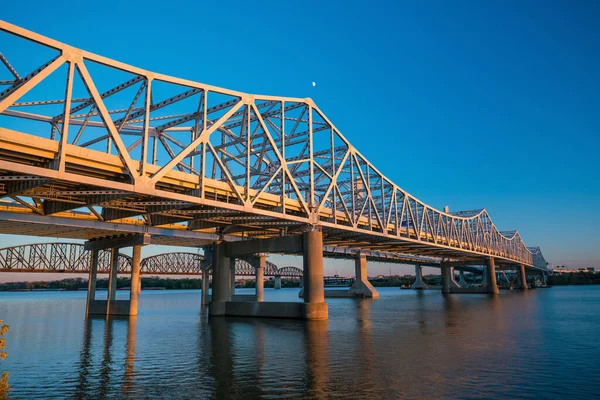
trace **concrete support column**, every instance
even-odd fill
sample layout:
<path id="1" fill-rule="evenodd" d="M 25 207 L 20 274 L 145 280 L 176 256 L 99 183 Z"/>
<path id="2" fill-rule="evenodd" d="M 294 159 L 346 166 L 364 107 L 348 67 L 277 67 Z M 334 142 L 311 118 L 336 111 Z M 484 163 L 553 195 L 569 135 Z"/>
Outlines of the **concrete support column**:
<path id="1" fill-rule="evenodd" d="M 328 311 L 327 304 L 324 300 L 324 275 L 323 252 L 323 244 L 322 233 L 319 229 L 303 233 L 303 264 L 305 281 L 304 294 L 304 301 L 306 304 L 306 319 L 328 319 Z"/>
<path id="2" fill-rule="evenodd" d="M 88 285 L 87 301 L 86 310 L 86 314 L 90 314 L 91 305 L 95 300 L 96 283 L 97 277 L 97 273 L 99 254 L 99 250 L 92 250 L 91 253 L 90 267 Z"/>
<path id="3" fill-rule="evenodd" d="M 266 255 L 261 255 L 257 258 L 259 258 L 259 263 L 255 266 L 256 292 L 256 302 L 264 302 L 264 271 L 266 267 L 267 259 Z"/>
<path id="4" fill-rule="evenodd" d="M 496 294 L 500 292 L 499 291 L 497 284 L 495 266 L 495 262 L 493 257 L 486 258 L 486 277 L 487 283 L 488 293 L 492 293 Z"/>
<path id="5" fill-rule="evenodd" d="M 225 248 L 224 243 L 215 243 L 213 246 L 213 269 L 212 292 L 212 297 L 209 308 L 209 315 L 225 315 L 225 303 L 231 299 L 231 280 L 230 276 L 231 272 L 231 259 L 229 257 L 225 257 Z"/>
<path id="6" fill-rule="evenodd" d="M 365 253 L 360 252 L 355 259 L 355 275 L 356 279 L 349 290 L 350 294 L 354 296 L 359 295 L 363 297 L 375 298 L 379 298 L 379 293 L 372 285 L 368 280 L 367 269 L 367 262 Z"/>
<path id="7" fill-rule="evenodd" d="M 469 285 L 465 278 L 464 272 L 465 271 L 461 270 L 459 272 L 459 280 L 458 282 L 459 286 L 465 288 L 469 286 Z"/>
<path id="8" fill-rule="evenodd" d="M 302 275 L 299 280 L 299 287 L 302 288 L 304 287 L 304 279 Z"/>
<path id="9" fill-rule="evenodd" d="M 274 289 L 281 289 L 281 277 L 280 275 L 276 275 L 274 279 Z"/>
<path id="10" fill-rule="evenodd" d="M 546 286 L 548 282 L 548 275 L 547 273 L 542 271 L 542 276 L 541 274 L 542 280 L 542 282 L 544 286 Z"/>
<path id="11" fill-rule="evenodd" d="M 137 315 L 138 311 L 138 298 L 140 291 L 140 273 L 141 251 L 142 246 L 138 245 L 133 246 L 132 261 L 130 292 L 129 315 Z"/>
<path id="12" fill-rule="evenodd" d="M 235 259 L 231 258 L 229 267 L 230 269 L 230 274 L 229 276 L 231 281 L 230 286 L 230 296 L 229 300 L 231 301 L 235 292 L 236 275 L 235 272 Z"/>
<path id="13" fill-rule="evenodd" d="M 453 268 L 452 268 L 443 264 L 442 262 L 441 266 L 442 286 L 442 293 L 446 294 L 450 292 L 452 277 L 453 272 Z"/>
<path id="14" fill-rule="evenodd" d="M 209 287 L 209 273 L 207 269 L 203 269 L 202 271 L 201 296 L 201 306 L 204 307 L 206 306 L 207 302 Z"/>
<path id="15" fill-rule="evenodd" d="M 529 289 L 528 288 L 527 278 L 526 274 L 525 267 L 522 263 L 520 266 L 520 289 L 525 290 Z"/>
<path id="16" fill-rule="evenodd" d="M 419 265 L 415 265 L 415 281 L 411 287 L 412 289 L 419 290 L 427 289 L 428 285 L 424 282 L 422 274 L 422 267 Z"/>
<path id="17" fill-rule="evenodd" d="M 119 252 L 119 248 L 113 248 L 111 252 L 111 264 L 110 268 L 108 289 L 106 315 L 111 314 L 112 302 L 116 301 L 117 278 L 118 268 Z"/>

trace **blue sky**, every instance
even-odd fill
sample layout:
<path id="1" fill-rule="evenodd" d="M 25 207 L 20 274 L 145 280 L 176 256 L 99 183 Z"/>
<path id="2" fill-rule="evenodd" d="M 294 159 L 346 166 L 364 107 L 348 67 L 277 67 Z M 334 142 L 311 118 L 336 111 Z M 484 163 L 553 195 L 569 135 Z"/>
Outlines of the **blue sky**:
<path id="1" fill-rule="evenodd" d="M 26 11 L 16 1 L 2 5 L 2 19 L 72 45 L 143 68 L 245 92 L 312 98 L 360 152 L 396 183 L 434 207 L 450 206 L 453 211 L 486 207 L 500 230 L 518 229 L 528 245 L 540 245 L 548 261 L 573 267 L 600 266 L 600 166 L 597 159 L 600 146 L 600 3 L 591 1 L 479 1 L 371 2 L 160 2 L 151 0 L 120 2 L 29 2 Z M 328 263 L 329 272 L 342 268 L 339 273 L 351 272 L 350 264 Z M 0 237 L 5 245 L 40 239 Z M 376 264 L 370 273 L 387 272 L 389 266 Z M 297 266 L 302 260 L 293 258 L 281 262 Z"/>

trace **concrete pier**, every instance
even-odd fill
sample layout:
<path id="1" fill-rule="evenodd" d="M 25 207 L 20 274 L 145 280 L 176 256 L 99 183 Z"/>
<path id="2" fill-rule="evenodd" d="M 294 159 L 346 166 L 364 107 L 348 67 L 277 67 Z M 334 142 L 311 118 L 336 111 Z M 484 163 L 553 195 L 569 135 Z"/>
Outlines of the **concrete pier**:
<path id="1" fill-rule="evenodd" d="M 111 253 L 109 280 L 108 289 L 106 314 L 109 315 L 116 309 L 116 300 L 117 278 L 118 268 L 119 248 L 112 248 Z"/>
<path id="2" fill-rule="evenodd" d="M 519 269 L 520 281 L 520 289 L 525 290 L 529 289 L 528 288 L 527 278 L 525 268 L 526 267 L 522 264 L 521 264 Z"/>
<path id="3" fill-rule="evenodd" d="M 258 262 L 255 267 L 256 291 L 256 302 L 264 302 L 264 272 L 266 267 L 267 259 L 266 255 L 262 254 L 258 258 Z"/>
<path id="4" fill-rule="evenodd" d="M 213 247 L 213 292 L 212 299 L 209 305 L 209 316 L 230 316 L 284 318 L 292 318 L 312 320 L 323 320 L 328 319 L 328 307 L 324 300 L 323 261 L 323 248 L 322 231 L 314 230 L 297 236 L 279 237 L 232 242 L 215 243 Z M 236 296 L 231 300 L 231 285 L 230 270 L 231 262 L 236 258 L 246 259 L 258 253 L 269 253 L 274 252 L 292 254 L 303 254 L 304 274 L 306 295 L 303 303 L 295 302 L 274 302 L 256 301 L 256 297 L 252 298 L 243 298 Z"/>
<path id="5" fill-rule="evenodd" d="M 303 265 L 305 282 L 304 291 L 304 300 L 306 307 L 306 319 L 315 320 L 328 319 L 328 306 L 324 299 L 324 273 L 322 232 L 318 229 L 303 233 Z"/>
<path id="6" fill-rule="evenodd" d="M 93 310 L 92 310 L 95 300 L 96 283 L 97 277 L 97 273 L 99 254 L 99 250 L 92 250 L 91 252 L 90 267 L 88 284 L 88 288 L 86 310 L 86 314 L 93 314 Z"/>
<path id="7" fill-rule="evenodd" d="M 137 315 L 138 311 L 139 296 L 141 292 L 141 251 L 142 247 L 150 243 L 150 236 L 146 234 L 123 237 L 109 237 L 101 239 L 88 241 L 84 244 L 85 249 L 91 251 L 91 261 L 88 288 L 88 297 L 86 310 L 86 314 L 133 316 Z M 133 247 L 132 256 L 132 266 L 130 278 L 130 291 L 128 300 L 117 300 L 117 276 L 119 265 L 120 249 L 126 247 Z M 99 250 L 111 250 L 108 292 L 106 300 L 96 300 L 96 281 L 99 256 Z"/>
<path id="8" fill-rule="evenodd" d="M 225 315 L 226 311 L 226 303 L 231 300 L 231 281 L 230 277 L 231 269 L 231 259 L 225 256 L 225 248 L 224 243 L 215 243 L 213 247 L 213 275 L 212 296 L 209 308 L 209 315 L 214 316 Z"/>
<path id="9" fill-rule="evenodd" d="M 499 293 L 499 290 L 497 284 L 495 266 L 495 261 L 493 257 L 488 257 L 486 260 L 486 271 L 487 289 L 488 293 L 497 294 Z"/>
<path id="10" fill-rule="evenodd" d="M 235 259 L 231 259 L 230 262 L 229 266 L 230 270 L 230 274 L 229 276 L 231 281 L 230 286 L 230 296 L 229 300 L 231 300 L 235 294 L 236 275 L 235 272 Z"/>
<path id="11" fill-rule="evenodd" d="M 448 266 L 443 263 L 441 263 L 442 289 L 442 293 L 446 294 L 451 293 L 451 288 L 454 281 L 452 276 L 453 274 L 453 268 Z"/>
<path id="12" fill-rule="evenodd" d="M 489 258 L 484 261 L 485 265 L 483 272 L 482 285 L 474 286 L 469 286 L 464 277 L 464 272 L 460 270 L 459 282 L 456 281 L 454 277 L 454 268 L 460 268 L 462 264 L 456 263 L 441 263 L 442 281 L 442 293 L 499 293 L 496 281 L 495 265 L 493 258 Z"/>
<path id="13" fill-rule="evenodd" d="M 372 285 L 368 280 L 367 273 L 367 266 L 366 253 L 360 252 L 355 259 L 355 274 L 356 278 L 348 291 L 348 295 L 352 297 L 361 296 L 359 297 L 375 298 L 379 298 L 379 293 Z"/>
<path id="14" fill-rule="evenodd" d="M 281 276 L 277 275 L 276 275 L 274 279 L 274 289 L 280 289 L 282 288 L 281 283 Z"/>
<path id="15" fill-rule="evenodd" d="M 207 305 L 209 286 L 209 274 L 208 270 L 204 269 L 202 270 L 201 297 L 201 306 L 204 307 Z"/>
<path id="16" fill-rule="evenodd" d="M 428 285 L 424 282 L 422 272 L 422 266 L 418 265 L 415 265 L 415 281 L 411 287 L 413 289 L 417 290 L 421 290 L 428 289 Z"/>
<path id="17" fill-rule="evenodd" d="M 141 290 L 140 273 L 141 251 L 141 245 L 137 245 L 133 246 L 132 261 L 131 280 L 130 289 L 129 312 L 129 316 L 137 315 L 138 311 L 138 298 Z"/>
<path id="18" fill-rule="evenodd" d="M 461 288 L 465 288 L 469 286 L 469 284 L 466 280 L 464 275 L 464 271 L 460 269 L 459 274 L 459 279 L 458 283 Z"/>

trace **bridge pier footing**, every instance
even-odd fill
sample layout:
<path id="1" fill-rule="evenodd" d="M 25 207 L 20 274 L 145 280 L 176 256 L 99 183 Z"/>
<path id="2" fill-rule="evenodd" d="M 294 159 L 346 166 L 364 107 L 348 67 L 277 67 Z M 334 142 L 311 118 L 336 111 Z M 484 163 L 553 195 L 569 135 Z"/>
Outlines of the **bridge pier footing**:
<path id="1" fill-rule="evenodd" d="M 465 271 L 461 270 L 459 272 L 459 279 L 458 283 L 461 288 L 467 288 L 469 285 L 465 278 L 464 272 Z"/>
<path id="2" fill-rule="evenodd" d="M 493 294 L 498 294 L 499 290 L 497 284 L 495 264 L 495 261 L 493 257 L 488 257 L 486 260 L 486 273 L 487 289 L 488 293 Z"/>
<path id="3" fill-rule="evenodd" d="M 236 275 L 235 272 L 235 259 L 233 258 L 231 259 L 230 260 L 230 267 L 229 265 L 230 271 L 229 275 L 230 279 L 230 294 L 229 299 L 230 301 L 234 298 L 235 294 Z"/>
<path id="4" fill-rule="evenodd" d="M 519 272 L 520 278 L 520 289 L 523 290 L 527 290 L 528 288 L 527 278 L 525 268 L 526 267 L 522 264 L 520 264 Z"/>
<path id="5" fill-rule="evenodd" d="M 206 307 L 208 298 L 209 284 L 209 272 L 207 269 L 203 269 L 202 272 L 201 293 L 201 305 L 203 308 Z"/>
<path id="6" fill-rule="evenodd" d="M 142 240 L 133 245 L 133 249 L 130 280 L 130 291 L 128 300 L 117 300 L 117 276 L 119 265 L 119 258 L 120 248 L 118 243 L 111 239 L 105 242 L 101 241 L 90 244 L 91 257 L 86 310 L 86 314 L 101 315 L 110 315 L 133 316 L 137 315 L 138 311 L 139 296 L 141 292 L 141 248 L 146 243 Z M 106 243 L 111 243 L 111 252 L 108 291 L 106 300 L 96 300 L 96 285 L 99 255 L 99 250 L 106 248 Z M 132 245 L 131 240 L 126 238 L 127 245 Z"/>
<path id="7" fill-rule="evenodd" d="M 417 290 L 421 290 L 428 289 L 428 285 L 424 282 L 422 272 L 422 266 L 418 265 L 415 265 L 415 281 L 411 287 L 412 289 Z"/>
<path id="8" fill-rule="evenodd" d="M 460 287 L 454 279 L 454 268 L 450 266 L 446 265 L 442 262 L 440 265 L 441 269 L 442 281 L 442 293 L 446 294 L 455 292 Z"/>
<path id="9" fill-rule="evenodd" d="M 379 298 L 379 293 L 368 280 L 367 270 L 366 255 L 359 253 L 355 259 L 355 280 L 347 290 L 329 289 L 324 289 L 324 298 Z M 298 296 L 303 299 L 305 292 L 302 281 L 301 280 L 301 287 Z"/>
<path id="10" fill-rule="evenodd" d="M 440 264 L 442 275 L 442 293 L 478 293 L 499 294 L 497 283 L 494 257 L 488 257 L 484 263 L 484 267 L 482 271 L 483 276 L 481 285 L 469 287 L 463 287 L 466 282 L 464 278 L 462 269 L 460 279 L 461 285 L 454 280 L 454 265 L 457 268 L 461 268 L 461 264 L 449 262 L 443 262 Z"/>
<path id="11" fill-rule="evenodd" d="M 255 282 L 256 290 L 256 302 L 264 302 L 264 273 L 266 266 L 267 261 L 265 255 L 262 254 L 258 256 L 259 260 L 258 265 L 255 266 L 255 274 L 256 284 Z"/>
<path id="12" fill-rule="evenodd" d="M 323 250 L 323 243 L 322 232 L 319 230 L 314 230 L 303 233 L 303 265 L 305 281 L 304 286 L 305 319 L 314 320 L 321 320 L 328 319 L 328 306 L 324 299 L 324 273 Z"/>
<path id="13" fill-rule="evenodd" d="M 138 300 L 141 289 L 140 274 L 141 252 L 141 245 L 133 245 L 131 280 L 130 289 L 129 312 L 129 316 L 137 315 L 138 311 Z"/>
<path id="14" fill-rule="evenodd" d="M 90 256 L 90 265 L 88 285 L 87 299 L 86 308 L 86 314 L 94 314 L 95 299 L 97 272 L 99 256 L 99 250 L 92 250 Z"/>
<path id="15" fill-rule="evenodd" d="M 324 299 L 323 264 L 323 250 L 322 231 L 314 230 L 292 239 L 261 239 L 256 246 L 249 246 L 247 242 L 216 243 L 214 247 L 213 268 L 213 291 L 212 300 L 209 306 L 209 316 L 213 317 L 220 316 L 287 318 L 314 320 L 328 320 L 328 306 Z M 304 303 L 292 302 L 236 301 L 231 301 L 230 284 L 230 264 L 234 257 L 246 257 L 252 254 L 256 254 L 256 249 L 263 245 L 266 251 L 272 243 L 280 246 L 277 251 L 294 253 L 303 252 L 305 294 Z"/>
<path id="16" fill-rule="evenodd" d="M 214 316 L 225 315 L 226 311 L 226 303 L 231 300 L 231 281 L 230 277 L 231 271 L 231 259 L 225 256 L 225 248 L 224 243 L 215 243 L 213 247 L 213 287 L 211 301 L 209 305 L 209 315 Z"/>
<path id="17" fill-rule="evenodd" d="M 282 288 L 281 281 L 281 277 L 280 275 L 276 275 L 274 279 L 274 289 L 280 289 Z"/>
<path id="18" fill-rule="evenodd" d="M 372 285 L 368 280 L 367 269 L 367 265 L 366 254 L 360 251 L 355 260 L 355 280 L 348 291 L 348 296 L 351 297 L 358 297 L 356 296 L 371 298 L 379 298 L 379 293 Z"/>

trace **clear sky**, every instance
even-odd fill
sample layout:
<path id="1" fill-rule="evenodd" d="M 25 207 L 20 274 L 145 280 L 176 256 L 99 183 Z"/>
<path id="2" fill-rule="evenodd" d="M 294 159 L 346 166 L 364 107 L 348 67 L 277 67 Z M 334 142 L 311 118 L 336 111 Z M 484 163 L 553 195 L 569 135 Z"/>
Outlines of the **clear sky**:
<path id="1" fill-rule="evenodd" d="M 486 207 L 500 230 L 518 229 L 527 245 L 539 245 L 549 263 L 573 267 L 600 266 L 600 23 L 600 3 L 595 1 L 537 1 L 310 2 L 145 1 L 59 2 L 35 1 L 26 3 L 5 2 L 0 18 L 77 47 L 150 70 L 246 92 L 312 98 L 358 150 L 401 187 L 434 207 L 448 206 L 454 211 Z M 328 262 L 326 273 L 352 273 L 351 264 Z M 2 246 L 44 240 L 0 236 Z M 387 273 L 389 265 L 375 264 L 369 274 Z M 298 265 L 302 260 L 288 257 L 280 263 Z M 398 274 L 410 270 L 393 266 Z"/>

